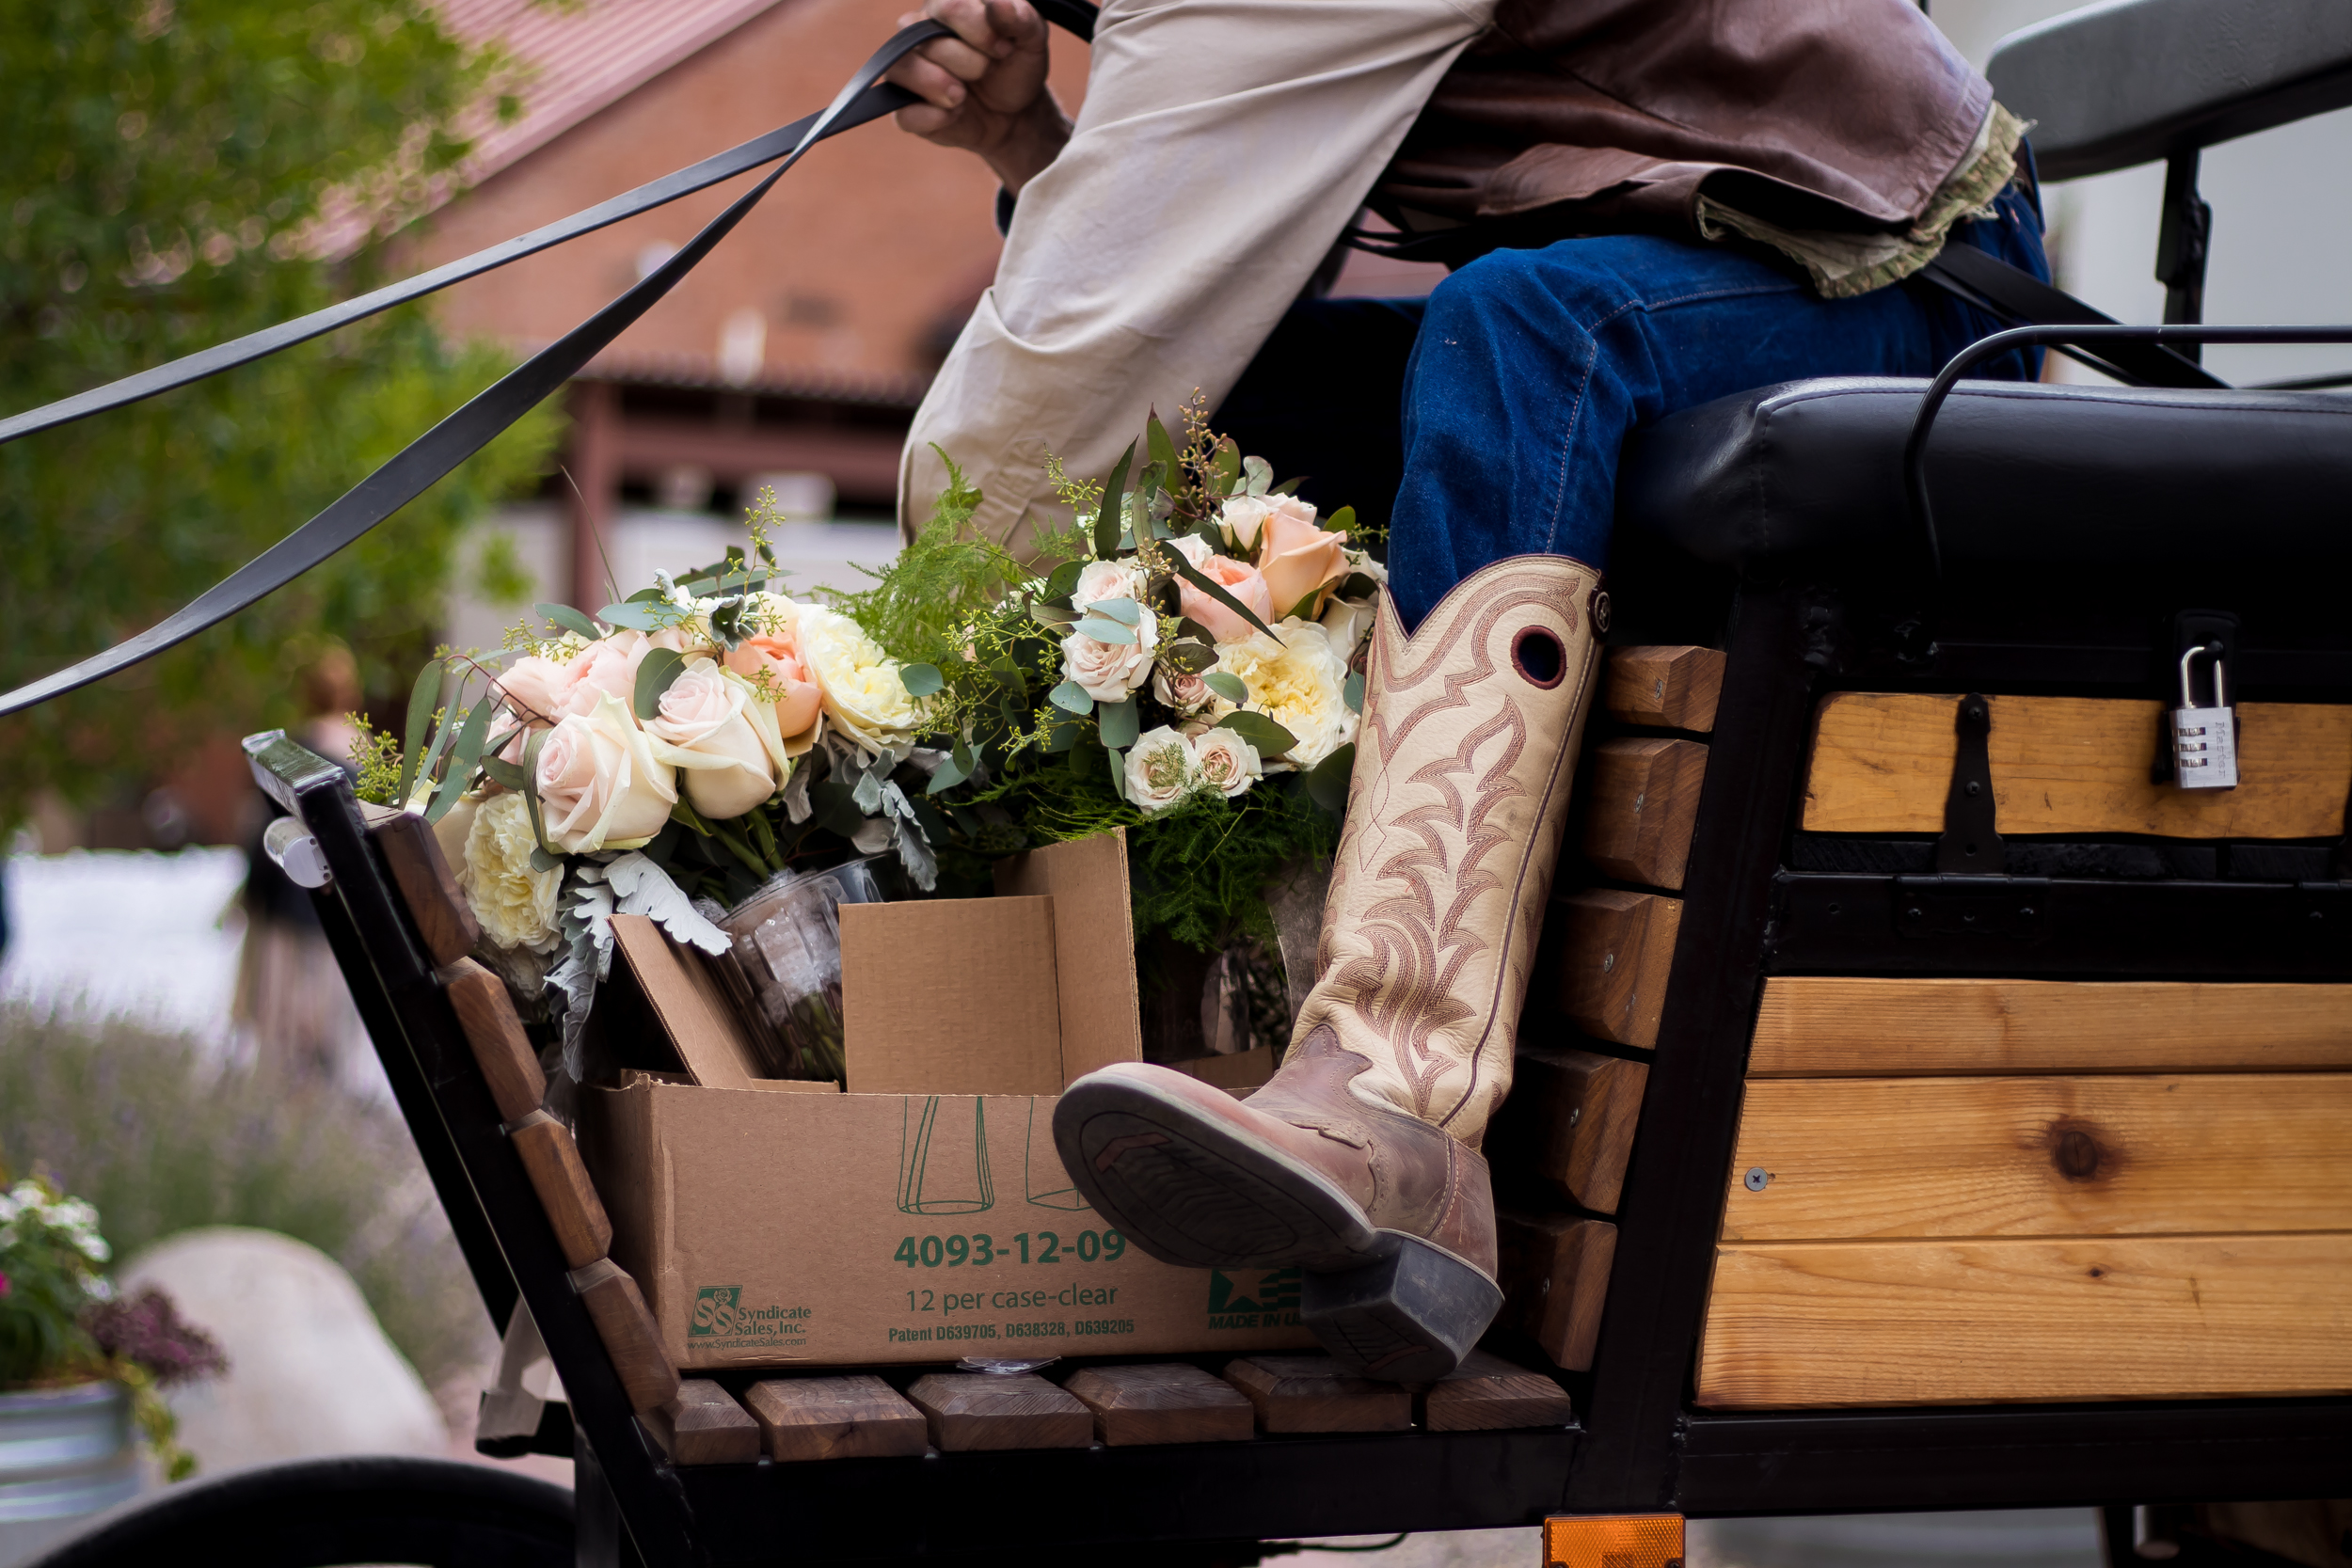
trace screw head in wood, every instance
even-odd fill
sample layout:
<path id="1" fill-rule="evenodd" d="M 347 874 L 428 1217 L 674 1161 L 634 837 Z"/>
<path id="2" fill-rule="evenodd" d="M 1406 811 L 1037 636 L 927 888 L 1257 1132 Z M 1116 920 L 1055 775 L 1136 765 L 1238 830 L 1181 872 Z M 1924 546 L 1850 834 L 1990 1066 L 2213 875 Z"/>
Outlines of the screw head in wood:
<path id="1" fill-rule="evenodd" d="M 1772 1178 L 1770 1173 L 1761 1167 L 1750 1167 L 1743 1176 L 1743 1185 L 1751 1192 L 1762 1192 L 1768 1185 Z"/>

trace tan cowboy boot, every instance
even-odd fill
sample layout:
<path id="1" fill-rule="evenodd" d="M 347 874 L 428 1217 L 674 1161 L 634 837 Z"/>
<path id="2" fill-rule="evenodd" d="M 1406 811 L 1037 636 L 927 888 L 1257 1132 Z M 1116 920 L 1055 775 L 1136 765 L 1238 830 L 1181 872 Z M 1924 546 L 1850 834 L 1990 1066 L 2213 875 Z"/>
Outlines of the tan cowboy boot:
<path id="1" fill-rule="evenodd" d="M 1165 1067 L 1127 1062 L 1086 1075 L 1068 1088 L 1053 1117 L 1057 1146 L 1079 1191 L 1125 1235 L 1157 1259 L 1185 1265 L 1305 1268 L 1301 1315 L 1338 1359 L 1362 1372 L 1397 1381 L 1428 1381 L 1454 1370 L 1501 1307 L 1491 1191 L 1478 1142 L 1510 1085 L 1516 1027 L 1557 853 L 1607 607 L 1597 571 L 1565 556 L 1533 556 L 1498 562 L 1464 579 L 1408 638 L 1384 597 L 1375 635 L 1349 803 L 1323 921 L 1317 982 L 1303 1006 L 1281 1069 L 1245 1101 Z"/>

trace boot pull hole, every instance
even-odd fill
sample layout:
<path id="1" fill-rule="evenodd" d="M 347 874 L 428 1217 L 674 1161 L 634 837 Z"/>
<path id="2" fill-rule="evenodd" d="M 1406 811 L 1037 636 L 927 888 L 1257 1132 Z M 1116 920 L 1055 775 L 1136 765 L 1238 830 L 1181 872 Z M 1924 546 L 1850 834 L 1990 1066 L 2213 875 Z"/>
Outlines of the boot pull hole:
<path id="1" fill-rule="evenodd" d="M 1521 675 L 1536 687 L 1547 689 L 1558 686 L 1565 675 L 1565 651 L 1557 636 L 1546 627 L 1531 626 L 1520 631 L 1515 640 L 1512 652 L 1514 665 Z"/>

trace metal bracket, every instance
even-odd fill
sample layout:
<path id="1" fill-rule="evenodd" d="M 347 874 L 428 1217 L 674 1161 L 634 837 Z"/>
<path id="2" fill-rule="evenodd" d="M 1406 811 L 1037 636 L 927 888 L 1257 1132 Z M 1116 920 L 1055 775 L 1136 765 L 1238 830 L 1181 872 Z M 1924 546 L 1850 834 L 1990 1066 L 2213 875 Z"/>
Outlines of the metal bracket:
<path id="1" fill-rule="evenodd" d="M 1935 869 L 1946 875 L 1997 875 L 2003 870 L 2004 847 L 1995 829 L 1996 817 L 1989 757 L 1990 710 L 1986 697 L 1971 692 L 1959 701 L 1956 719 L 1958 743 L 1945 816 L 1945 832 L 1935 846 Z"/>
<path id="2" fill-rule="evenodd" d="M 2041 939 L 2050 927 L 2049 911 L 2053 886 L 2048 879 L 2001 877 L 1994 879 L 1899 876 L 1891 879 L 1896 928 L 1905 937 L 2002 937 L 2028 942 Z"/>

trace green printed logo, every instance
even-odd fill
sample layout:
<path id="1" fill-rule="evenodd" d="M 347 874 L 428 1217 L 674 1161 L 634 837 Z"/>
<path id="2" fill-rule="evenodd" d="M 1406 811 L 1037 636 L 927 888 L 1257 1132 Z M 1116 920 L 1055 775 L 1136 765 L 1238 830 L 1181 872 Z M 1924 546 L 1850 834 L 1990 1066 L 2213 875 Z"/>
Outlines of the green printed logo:
<path id="1" fill-rule="evenodd" d="M 741 1286 L 699 1288 L 688 1329 L 688 1338 L 753 1340 L 789 1346 L 804 1344 L 813 1311 L 808 1306 L 749 1306 L 743 1302 Z"/>
<path id="2" fill-rule="evenodd" d="M 698 1291 L 691 1321 L 688 1332 L 690 1338 L 728 1337 L 737 1332 L 736 1321 L 741 1293 L 739 1286 L 706 1287 Z"/>
<path id="3" fill-rule="evenodd" d="M 1263 1270 L 1211 1270 L 1207 1307 L 1208 1328 L 1243 1330 L 1296 1325 L 1303 1271 L 1296 1267 Z"/>

